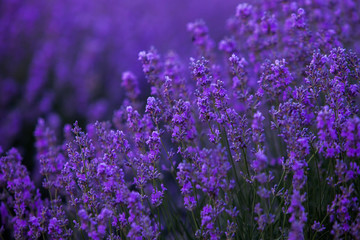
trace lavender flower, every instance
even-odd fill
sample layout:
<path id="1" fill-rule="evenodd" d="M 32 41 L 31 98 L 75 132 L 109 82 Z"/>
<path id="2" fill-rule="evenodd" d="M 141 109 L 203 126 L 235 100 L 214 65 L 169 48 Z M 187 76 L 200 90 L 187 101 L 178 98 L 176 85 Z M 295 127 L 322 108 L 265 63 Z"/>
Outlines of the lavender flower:
<path id="1" fill-rule="evenodd" d="M 305 195 L 300 195 L 300 193 L 298 190 L 294 190 L 291 199 L 291 204 L 287 212 L 291 214 L 289 221 L 291 224 L 291 229 L 289 235 L 289 239 L 304 239 L 304 234 L 303 229 L 307 220 L 307 215 L 303 206 L 302 207 L 302 203 L 304 200 Z"/>
<path id="2" fill-rule="evenodd" d="M 191 111 L 191 107 L 190 102 L 186 101 L 185 103 L 181 98 L 178 102 L 177 100 L 174 107 L 174 111 L 171 122 L 172 132 L 172 138 L 178 142 L 182 142 L 183 141 L 187 142 L 192 140 L 197 136 L 196 131 L 194 127 L 194 119 L 192 118 Z"/>
<path id="3" fill-rule="evenodd" d="M 286 91 L 288 87 L 293 80 L 293 78 L 289 70 L 286 66 L 285 58 L 281 60 L 276 60 L 273 64 L 269 62 L 265 62 L 265 63 L 262 67 L 262 73 L 261 77 L 259 81 L 260 87 L 258 94 L 262 95 L 265 91 L 271 98 L 275 99 L 284 98 L 284 91 Z"/>
<path id="4" fill-rule="evenodd" d="M 178 166 L 179 172 L 178 170 L 177 177 L 178 182 L 179 180 L 179 184 L 181 187 L 181 192 L 184 196 L 184 202 L 185 208 L 191 211 L 192 210 L 196 207 L 196 202 L 193 191 L 194 191 L 193 187 L 192 178 L 192 172 L 191 165 L 187 163 L 180 163 Z"/>
<path id="5" fill-rule="evenodd" d="M 344 127 L 341 133 L 341 136 L 345 138 L 345 145 L 344 147 L 349 157 L 359 157 L 360 155 L 360 120 L 357 116 L 353 117 L 355 118 L 349 119 L 344 123 Z"/>
<path id="6" fill-rule="evenodd" d="M 161 184 L 161 190 L 159 191 L 158 189 L 154 189 L 153 192 L 151 196 L 151 203 L 156 207 L 160 206 L 162 203 L 162 199 L 164 195 L 164 193 L 167 189 L 165 188 L 163 184 Z"/>
<path id="7" fill-rule="evenodd" d="M 201 214 L 201 225 L 204 232 L 202 234 L 203 237 L 207 237 L 210 239 L 220 239 L 219 232 L 219 231 L 215 226 L 215 220 L 217 216 L 217 212 L 216 211 L 212 206 L 208 205 L 207 205 L 202 209 Z"/>
<path id="8" fill-rule="evenodd" d="M 325 230 L 325 227 L 323 225 L 316 221 L 314 221 L 314 223 L 311 228 L 316 231 L 321 232 Z"/>
<path id="9" fill-rule="evenodd" d="M 158 75 L 161 71 L 161 67 L 159 64 L 159 59 L 160 57 L 157 52 L 155 48 L 151 48 L 149 52 L 141 51 L 139 54 L 139 58 L 138 58 L 142 63 L 143 70 L 144 74 L 146 74 L 147 77 L 149 82 L 153 84 L 157 83 L 159 77 Z"/>
<path id="10" fill-rule="evenodd" d="M 326 158 L 327 157 L 333 157 L 338 156 L 336 155 L 340 153 L 340 147 L 337 142 L 338 138 L 337 131 L 335 123 L 335 115 L 332 109 L 331 109 L 327 106 L 325 106 L 322 111 L 319 112 L 317 119 L 317 126 L 319 130 L 319 138 L 320 142 L 319 143 L 320 151 L 325 153 Z"/>
<path id="11" fill-rule="evenodd" d="M 131 72 L 127 71 L 128 72 L 123 72 L 122 77 L 122 85 L 126 90 L 127 97 L 132 101 L 135 101 L 138 97 L 140 93 L 140 88 L 139 90 L 138 82 L 135 75 Z"/>
<path id="12" fill-rule="evenodd" d="M 204 22 L 201 19 L 197 21 L 190 23 L 188 23 L 187 28 L 188 31 L 191 32 L 192 36 L 192 40 L 195 45 L 198 48 L 200 57 L 201 56 L 207 56 L 207 57 L 211 56 L 211 51 L 214 46 L 214 42 L 213 41 L 209 36 L 208 29 Z"/>

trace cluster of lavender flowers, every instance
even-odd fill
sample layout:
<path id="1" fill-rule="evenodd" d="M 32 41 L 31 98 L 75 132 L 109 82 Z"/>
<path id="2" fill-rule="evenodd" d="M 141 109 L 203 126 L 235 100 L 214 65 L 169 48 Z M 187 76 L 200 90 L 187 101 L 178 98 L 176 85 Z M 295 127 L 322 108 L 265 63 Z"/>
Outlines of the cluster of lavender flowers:
<path id="1" fill-rule="evenodd" d="M 23 164 L 21 154 L 14 148 L 0 150 L 0 234 L 3 238 L 28 239 L 296 239 L 360 239 L 360 117 L 359 112 L 360 54 L 360 2 L 355 0 L 337 1 L 283 1 L 259 1 L 238 4 L 234 15 L 226 22 L 230 35 L 217 42 L 211 37 L 209 28 L 202 19 L 187 24 L 195 49 L 188 63 L 173 51 L 162 56 L 154 47 L 137 55 L 150 88 L 150 95 L 145 102 L 141 99 L 142 85 L 134 72 L 126 71 L 121 76 L 125 97 L 119 109 L 114 112 L 112 121 L 94 121 L 82 127 L 78 122 L 63 127 L 48 120 L 39 119 L 34 134 L 36 151 L 35 158 L 37 173 L 31 174 Z"/>

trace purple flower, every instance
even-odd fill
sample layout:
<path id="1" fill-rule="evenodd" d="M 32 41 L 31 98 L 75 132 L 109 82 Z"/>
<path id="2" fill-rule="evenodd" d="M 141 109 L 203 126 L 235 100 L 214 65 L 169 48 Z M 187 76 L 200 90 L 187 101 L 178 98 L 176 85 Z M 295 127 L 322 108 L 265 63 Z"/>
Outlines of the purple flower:
<path id="1" fill-rule="evenodd" d="M 122 84 L 121 84 L 126 90 L 127 97 L 131 100 L 134 101 L 136 100 L 140 93 L 140 88 L 139 90 L 138 82 L 135 75 L 131 72 L 129 71 L 125 71 L 127 72 L 123 72 L 122 77 Z"/>
<path id="2" fill-rule="evenodd" d="M 195 59 L 190 59 L 190 68 L 192 75 L 193 79 L 197 81 L 196 82 L 198 86 L 207 87 L 211 84 L 212 80 L 212 78 L 209 65 L 209 61 L 204 58 L 204 57 L 199 60 L 195 61 Z"/>
<path id="3" fill-rule="evenodd" d="M 138 60 L 141 61 L 143 69 L 144 74 L 147 76 L 149 82 L 154 84 L 158 79 L 160 71 L 161 66 L 159 64 L 160 57 L 157 52 L 156 48 L 151 48 L 148 52 L 144 51 L 139 52 L 138 56 Z"/>
<path id="4" fill-rule="evenodd" d="M 236 41 L 232 38 L 226 38 L 222 40 L 221 40 L 218 45 L 218 49 L 225 52 L 226 53 L 230 55 L 237 51 L 236 48 Z"/>
<path id="5" fill-rule="evenodd" d="M 252 5 L 250 5 L 246 3 L 242 3 L 238 5 L 236 9 L 236 13 L 235 16 L 241 19 L 247 19 L 252 13 L 253 8 Z"/>
<path id="6" fill-rule="evenodd" d="M 196 131 L 194 127 L 194 123 L 195 121 L 192 116 L 191 111 L 191 107 L 190 102 L 186 101 L 186 102 L 181 99 L 175 102 L 175 106 L 173 107 L 174 111 L 171 122 L 172 132 L 172 138 L 178 142 L 185 141 L 189 141 L 193 140 L 196 136 Z"/>
<path id="7" fill-rule="evenodd" d="M 326 229 L 323 225 L 316 221 L 314 221 L 314 223 L 311 227 L 312 229 L 318 232 L 321 232 Z"/>
<path id="8" fill-rule="evenodd" d="M 342 129 L 341 135 L 345 140 L 344 150 L 347 152 L 347 156 L 352 157 L 360 157 L 360 119 L 356 116 L 353 118 L 349 119 L 344 123 L 344 127 Z"/>
<path id="9" fill-rule="evenodd" d="M 156 124 L 158 124 L 158 123 L 161 118 L 160 114 L 161 112 L 161 110 L 159 106 L 159 102 L 156 98 L 152 97 L 150 97 L 147 99 L 147 103 L 145 111 L 146 113 L 150 114 L 150 115 Z"/>
<path id="10" fill-rule="evenodd" d="M 209 204 L 205 206 L 204 207 L 200 213 L 201 217 L 201 226 L 203 230 L 203 234 L 202 232 L 203 237 L 211 239 L 220 239 L 220 235 L 219 231 L 215 226 L 215 222 L 217 217 L 217 213 L 215 209 L 210 205 Z"/>
<path id="11" fill-rule="evenodd" d="M 291 224 L 291 228 L 289 234 L 289 239 L 295 240 L 296 239 L 304 239 L 304 234 L 303 230 L 306 222 L 307 220 L 307 214 L 305 213 L 305 209 L 302 204 L 304 201 L 305 196 L 300 194 L 299 190 L 294 190 L 291 197 L 291 203 L 287 213 L 291 214 L 289 221 Z"/>
<path id="12" fill-rule="evenodd" d="M 359 205 L 357 197 L 353 197 L 354 189 L 354 185 L 352 184 L 347 187 L 340 186 L 341 194 L 337 194 L 332 202 L 328 207 L 327 211 L 330 217 L 330 222 L 333 223 L 331 233 L 335 238 L 338 238 L 344 234 L 351 232 L 351 225 L 359 223 L 352 222 L 353 220 L 352 213 L 353 211 L 357 212 Z"/>
<path id="13" fill-rule="evenodd" d="M 306 26 L 305 10 L 303 8 L 299 8 L 297 11 L 297 13 L 292 13 L 290 19 L 289 18 L 287 24 L 290 25 L 291 28 L 304 29 Z"/>
<path id="14" fill-rule="evenodd" d="M 185 208 L 191 211 L 196 207 L 196 203 L 195 198 L 191 195 L 193 194 L 192 179 L 192 172 L 193 170 L 190 164 L 186 163 L 183 162 L 178 165 L 178 170 L 176 179 L 177 179 L 181 188 L 181 192 L 184 196 L 184 200 Z"/>
<path id="15" fill-rule="evenodd" d="M 146 142 L 149 147 L 149 150 L 148 157 L 151 163 L 157 162 L 158 158 L 160 157 L 161 145 L 161 141 L 159 133 L 157 131 L 153 131 L 147 142 Z"/>
<path id="16" fill-rule="evenodd" d="M 263 122 L 265 119 L 261 112 L 257 111 L 254 115 L 254 116 L 251 127 L 252 127 L 252 138 L 254 142 L 254 143 L 259 145 L 264 143 L 265 138 L 264 131 L 264 126 Z"/>
<path id="17" fill-rule="evenodd" d="M 259 150 L 259 151 L 255 153 L 255 160 L 251 163 L 251 167 L 253 168 L 256 173 L 260 173 L 261 171 L 265 169 L 268 163 L 268 160 L 263 150 Z"/>
<path id="18" fill-rule="evenodd" d="M 161 190 L 159 191 L 158 189 L 154 188 L 152 193 L 151 196 L 151 201 L 152 205 L 154 205 L 156 207 L 160 206 L 162 203 L 162 199 L 164 195 L 164 193 L 167 189 L 165 188 L 163 184 L 161 184 Z"/>
<path id="19" fill-rule="evenodd" d="M 288 88 L 288 87 L 293 80 L 293 77 L 288 68 L 285 59 L 277 60 L 273 63 L 266 61 L 262 66 L 262 72 L 259 82 L 260 88 L 258 94 L 262 95 L 262 92 L 266 92 L 270 98 L 275 99 L 281 99 L 285 97 L 284 93 Z"/>
<path id="20" fill-rule="evenodd" d="M 337 156 L 340 152 L 340 147 L 338 144 L 338 138 L 335 120 L 335 115 L 332 109 L 331 109 L 327 106 L 325 106 L 319 113 L 316 119 L 317 121 L 317 127 L 319 130 L 318 134 L 319 138 L 319 144 L 320 152 L 324 152 L 326 157 L 333 157 Z"/>
<path id="21" fill-rule="evenodd" d="M 209 37 L 209 31 L 205 23 L 201 20 L 196 20 L 198 21 L 192 22 L 187 24 L 187 29 L 192 35 L 192 40 L 195 45 L 198 49 L 200 57 L 201 56 L 210 56 L 210 51 L 214 48 L 214 44 L 213 40 Z"/>
<path id="22" fill-rule="evenodd" d="M 41 233 L 42 231 L 43 233 L 43 229 L 40 224 L 39 220 L 40 219 L 34 216 L 31 216 L 29 219 L 29 229 L 28 236 L 31 238 L 36 239 L 40 237 Z"/>
<path id="23" fill-rule="evenodd" d="M 58 237 L 62 236 L 63 232 L 62 227 L 60 222 L 55 217 L 51 219 L 50 219 L 49 223 L 48 230 L 49 235 L 54 237 Z"/>
<path id="24" fill-rule="evenodd" d="M 258 225 L 257 229 L 261 231 L 264 231 L 265 227 L 269 224 L 273 223 L 275 215 L 274 217 L 272 214 L 266 215 L 268 214 L 263 214 L 263 210 L 260 205 L 260 203 L 256 203 L 254 211 L 258 216 L 254 218 L 255 220 L 256 222 L 257 220 Z"/>

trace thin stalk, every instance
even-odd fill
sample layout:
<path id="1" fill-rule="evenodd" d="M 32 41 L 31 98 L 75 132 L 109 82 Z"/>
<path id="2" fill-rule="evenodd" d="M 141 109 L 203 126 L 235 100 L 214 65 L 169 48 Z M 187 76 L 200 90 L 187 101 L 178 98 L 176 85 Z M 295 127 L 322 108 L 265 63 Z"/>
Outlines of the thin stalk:
<path id="1" fill-rule="evenodd" d="M 316 167 L 317 175 L 319 183 L 320 187 L 321 186 L 321 182 L 320 173 L 319 169 L 318 158 L 315 158 L 316 163 L 315 161 Z M 321 190 L 320 192 L 320 213 L 322 210 L 322 197 L 323 199 L 322 195 L 323 193 Z"/>
<path id="2" fill-rule="evenodd" d="M 242 148 L 242 152 L 244 157 L 246 170 L 249 180 L 250 180 L 251 176 L 250 174 L 248 164 L 249 166 L 247 159 L 246 150 L 245 152 L 244 148 Z"/>
<path id="3" fill-rule="evenodd" d="M 251 221 L 251 227 L 255 228 L 254 223 L 254 212 L 255 206 L 256 190 L 256 185 L 253 189 L 253 193 L 252 206 Z M 252 239 L 253 232 L 253 230 L 250 235 Z"/>
<path id="4" fill-rule="evenodd" d="M 193 211 L 191 211 L 192 218 L 195 224 L 196 228 L 197 231 L 199 228 L 198 223 L 197 222 Z"/>
<path id="5" fill-rule="evenodd" d="M 159 227 L 161 228 L 161 224 L 160 213 L 160 209 L 159 208 L 161 207 L 157 207 L 157 211 L 158 215 L 157 213 L 158 217 L 157 215 Z"/>
<path id="6" fill-rule="evenodd" d="M 110 220 L 110 218 L 108 222 L 109 226 L 109 232 L 111 240 L 113 240 L 112 228 L 112 224 Z"/>
<path id="7" fill-rule="evenodd" d="M 226 132 L 223 128 L 222 130 L 223 140 L 225 144 L 226 149 L 228 153 L 228 158 L 232 166 L 232 168 L 234 172 L 235 179 L 239 188 L 240 188 L 240 183 L 239 178 L 237 174 L 235 163 L 233 159 L 229 144 Z"/>
<path id="8" fill-rule="evenodd" d="M 284 179 L 285 175 L 285 171 L 283 170 L 279 183 L 277 186 L 280 186 L 282 182 Z M 270 206 L 270 210 L 268 211 L 271 211 L 276 197 L 275 195 L 271 202 Z M 277 190 L 276 188 L 274 192 L 276 196 L 277 192 Z M 285 181 L 284 183 L 284 188 L 285 186 Z"/>

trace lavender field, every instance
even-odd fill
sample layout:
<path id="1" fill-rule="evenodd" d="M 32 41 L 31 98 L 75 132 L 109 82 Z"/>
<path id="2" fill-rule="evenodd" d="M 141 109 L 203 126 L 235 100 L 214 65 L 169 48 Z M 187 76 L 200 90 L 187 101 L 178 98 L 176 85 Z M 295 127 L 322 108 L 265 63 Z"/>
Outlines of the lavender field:
<path id="1" fill-rule="evenodd" d="M 239 1 L 201 0 L 194 1 L 94 0 L 2 0 L 0 4 L 0 239 L 168 239 L 172 240 L 189 239 L 267 239 L 271 240 L 360 239 L 360 0 Z"/>

